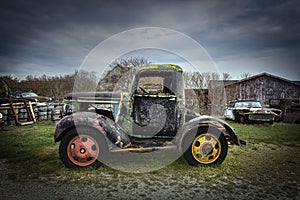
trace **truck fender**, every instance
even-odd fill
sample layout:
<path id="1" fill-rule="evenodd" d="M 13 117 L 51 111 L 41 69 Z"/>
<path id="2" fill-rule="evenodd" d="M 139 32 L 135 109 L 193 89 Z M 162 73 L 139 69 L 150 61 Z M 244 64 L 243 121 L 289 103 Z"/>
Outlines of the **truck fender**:
<path id="1" fill-rule="evenodd" d="M 58 123 L 56 127 L 54 138 L 55 142 L 56 142 L 60 141 L 63 137 L 63 136 L 69 132 L 69 130 L 76 128 L 76 126 L 82 126 L 91 127 L 95 129 L 106 138 L 113 144 L 116 145 L 121 148 L 124 148 L 130 145 L 130 139 L 124 130 L 116 123 L 107 117 L 96 113 L 90 112 L 77 112 L 70 115 L 68 115 L 61 119 Z M 108 143 L 109 147 L 110 146 L 112 145 Z"/>
<path id="2" fill-rule="evenodd" d="M 178 136 L 177 140 L 179 145 L 180 150 L 182 147 L 181 143 L 182 145 L 184 139 L 187 134 L 193 134 L 192 130 L 201 126 L 210 126 L 219 129 L 225 129 L 225 131 L 222 130 L 222 131 L 227 139 L 228 140 L 232 143 L 241 147 L 241 144 L 245 144 L 245 142 L 240 140 L 239 139 L 234 129 L 228 123 L 223 120 L 210 116 L 203 115 L 192 119 L 186 123 L 184 124 L 186 125 L 182 126 L 178 133 L 181 133 Z"/>

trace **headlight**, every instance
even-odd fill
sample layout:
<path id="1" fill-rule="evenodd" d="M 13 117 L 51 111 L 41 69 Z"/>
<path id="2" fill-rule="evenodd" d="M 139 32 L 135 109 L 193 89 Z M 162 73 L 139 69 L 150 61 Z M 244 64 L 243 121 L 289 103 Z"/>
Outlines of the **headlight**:
<path id="1" fill-rule="evenodd" d="M 1 112 L 0 114 L 0 118 L 1 120 L 3 116 Z"/>

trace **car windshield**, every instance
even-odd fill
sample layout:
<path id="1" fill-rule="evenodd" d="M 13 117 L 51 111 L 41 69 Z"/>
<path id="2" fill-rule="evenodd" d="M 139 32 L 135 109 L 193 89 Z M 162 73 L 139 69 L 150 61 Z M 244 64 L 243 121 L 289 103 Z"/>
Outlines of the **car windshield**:
<path id="1" fill-rule="evenodd" d="M 25 97 L 34 96 L 39 96 L 35 93 L 31 92 L 26 92 L 21 94 L 23 95 L 21 96 Z"/>
<path id="2" fill-rule="evenodd" d="M 261 102 L 255 102 L 257 101 L 252 102 L 250 101 L 247 101 L 243 102 L 236 102 L 235 104 L 235 108 L 260 108 L 262 107 L 260 103 Z"/>

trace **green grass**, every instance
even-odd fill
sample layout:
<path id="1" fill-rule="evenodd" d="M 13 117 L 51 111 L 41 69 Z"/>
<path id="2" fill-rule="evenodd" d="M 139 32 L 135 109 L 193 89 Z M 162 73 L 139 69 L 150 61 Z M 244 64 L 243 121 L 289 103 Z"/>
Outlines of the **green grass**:
<path id="1" fill-rule="evenodd" d="M 25 171 L 27 173 L 21 173 L 29 177 L 34 177 L 55 172 L 58 168 L 62 169 L 61 163 L 59 162 L 59 158 L 57 153 L 58 149 L 58 144 L 54 144 L 53 133 L 54 135 L 55 126 L 48 121 L 44 121 L 33 125 L 27 126 L 11 126 L 7 128 L 6 127 L 7 131 L 0 131 L 1 136 L 0 147 L 2 153 L 0 156 L 1 159 L 7 159 L 10 163 L 16 167 L 21 171 Z"/>
<path id="2" fill-rule="evenodd" d="M 230 146 L 226 160 L 220 166 L 210 167 L 190 167 L 182 157 L 170 165 L 160 170 L 147 173 L 126 173 L 104 166 L 96 170 L 90 168 L 79 170 L 71 170 L 64 167 L 58 156 L 58 143 L 54 143 L 53 137 L 55 126 L 48 121 L 44 121 L 33 125 L 21 127 L 12 126 L 8 127 L 8 131 L 0 131 L 1 136 L 0 145 L 0 159 L 8 164 L 9 168 L 7 175 L 8 179 L 17 183 L 24 182 L 37 182 L 43 184 L 47 187 L 71 187 L 63 192 L 76 198 L 97 194 L 104 198 L 117 198 L 122 193 L 121 199 L 131 199 L 135 193 L 136 199 L 148 199 L 167 198 L 186 199 L 199 197 L 204 198 L 217 198 L 268 199 L 283 198 L 296 199 L 300 197 L 300 125 L 279 123 L 271 125 L 245 125 L 229 122 L 235 129 L 240 139 L 247 140 L 247 145 L 242 149 L 236 146 Z M 82 191 L 78 194 L 70 192 L 70 188 Z M 91 189 L 95 192 L 88 192 L 87 188 Z"/>
<path id="3" fill-rule="evenodd" d="M 295 146 L 300 147 L 300 125 L 294 124 L 276 123 L 272 125 L 264 124 L 250 125 L 246 125 L 234 123 L 230 123 L 236 130 L 238 135 L 242 137 L 242 139 L 246 140 L 251 143 L 264 143 L 280 145 Z"/>

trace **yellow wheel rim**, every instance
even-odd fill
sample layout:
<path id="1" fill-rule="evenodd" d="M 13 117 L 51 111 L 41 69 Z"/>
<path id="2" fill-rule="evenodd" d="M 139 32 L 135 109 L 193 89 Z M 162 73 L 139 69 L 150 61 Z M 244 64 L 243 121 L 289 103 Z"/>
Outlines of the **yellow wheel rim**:
<path id="1" fill-rule="evenodd" d="M 195 159 L 200 163 L 205 164 L 210 164 L 216 161 L 219 157 L 221 153 L 221 144 L 217 137 L 215 135 L 208 133 L 204 134 L 203 134 L 196 136 L 192 144 L 192 154 Z"/>

